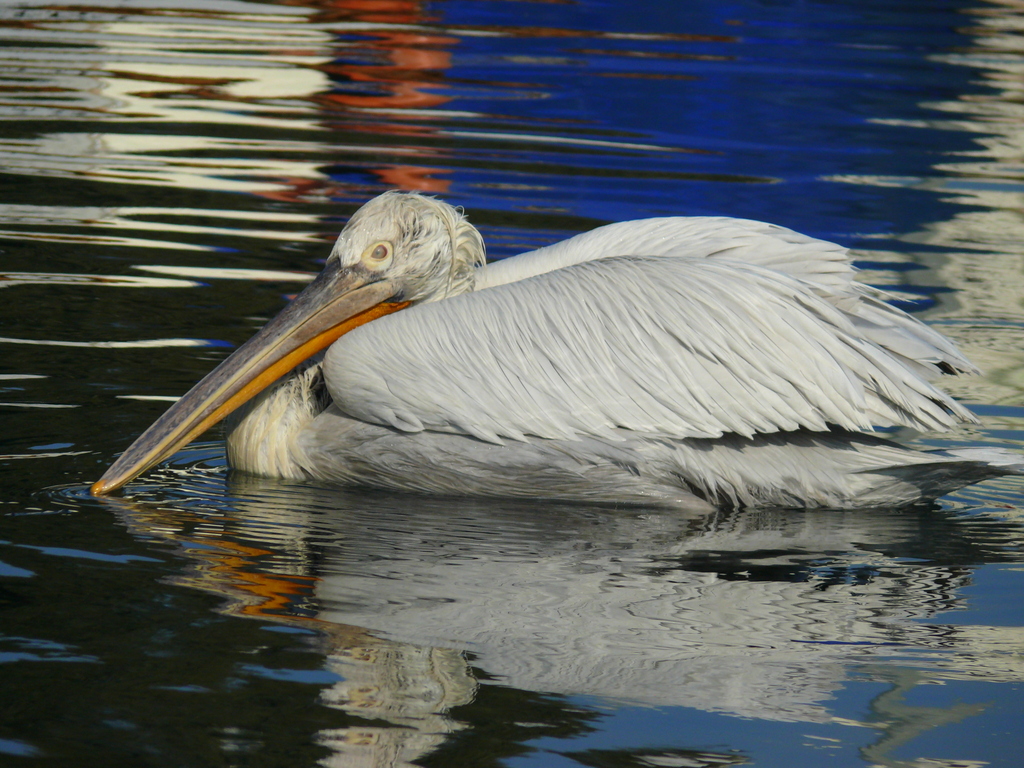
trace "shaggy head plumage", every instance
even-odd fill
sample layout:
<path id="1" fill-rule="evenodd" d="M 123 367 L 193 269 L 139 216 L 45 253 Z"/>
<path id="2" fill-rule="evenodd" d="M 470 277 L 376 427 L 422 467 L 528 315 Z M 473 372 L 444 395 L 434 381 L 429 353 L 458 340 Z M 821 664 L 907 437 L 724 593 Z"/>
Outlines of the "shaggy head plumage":
<path id="1" fill-rule="evenodd" d="M 392 248 L 391 261 L 380 269 L 383 276 L 396 281 L 403 289 L 401 300 L 416 302 L 431 301 L 474 290 L 476 269 L 485 263 L 485 246 L 481 235 L 466 219 L 460 210 L 434 198 L 416 193 L 392 192 L 384 193 L 365 204 L 354 214 L 340 235 L 331 253 L 330 259 L 339 259 L 343 267 L 356 267 L 378 245 Z"/>

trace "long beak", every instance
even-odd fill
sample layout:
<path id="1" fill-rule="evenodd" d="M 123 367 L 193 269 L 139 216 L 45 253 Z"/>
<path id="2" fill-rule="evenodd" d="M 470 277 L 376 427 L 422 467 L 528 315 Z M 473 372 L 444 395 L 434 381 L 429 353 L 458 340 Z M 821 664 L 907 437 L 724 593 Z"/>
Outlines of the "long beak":
<path id="1" fill-rule="evenodd" d="M 197 437 L 304 360 L 328 346 L 349 330 L 376 318 L 404 308 L 409 302 L 390 302 L 397 292 L 396 286 L 388 280 L 375 281 L 369 273 L 358 270 L 343 270 L 334 260 L 286 308 L 173 405 L 122 454 L 90 489 L 93 495 L 104 495 L 116 490 Z"/>

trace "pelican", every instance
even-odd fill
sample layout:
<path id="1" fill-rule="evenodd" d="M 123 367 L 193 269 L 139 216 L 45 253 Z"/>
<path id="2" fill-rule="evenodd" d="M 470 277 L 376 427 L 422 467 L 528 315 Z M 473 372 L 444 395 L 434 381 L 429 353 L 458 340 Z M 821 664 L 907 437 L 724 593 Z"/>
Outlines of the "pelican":
<path id="1" fill-rule="evenodd" d="M 949 339 L 886 302 L 883 292 L 856 281 L 847 249 L 772 224 L 722 217 L 653 218 L 607 225 L 553 245 L 487 265 L 483 239 L 458 208 L 419 193 L 388 192 L 361 206 L 342 231 L 321 274 L 285 309 L 180 399 L 118 458 L 91 490 L 96 496 L 113 492 L 230 414 L 227 439 L 228 464 L 249 474 L 432 494 L 492 496 L 703 508 L 730 506 L 856 507 L 915 503 L 989 477 L 1020 472 L 1024 465 L 993 449 L 918 452 L 870 433 L 877 426 L 940 432 L 977 417 L 931 383 L 938 376 L 978 372 Z"/>

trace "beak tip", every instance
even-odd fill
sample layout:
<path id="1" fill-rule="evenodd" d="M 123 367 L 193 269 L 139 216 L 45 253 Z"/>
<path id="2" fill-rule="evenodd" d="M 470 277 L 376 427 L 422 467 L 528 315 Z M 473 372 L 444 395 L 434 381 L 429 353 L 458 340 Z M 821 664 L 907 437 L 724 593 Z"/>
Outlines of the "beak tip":
<path id="1" fill-rule="evenodd" d="M 89 491 L 91 495 L 96 497 L 108 495 L 114 488 L 108 485 L 107 481 L 100 479 L 90 486 Z"/>

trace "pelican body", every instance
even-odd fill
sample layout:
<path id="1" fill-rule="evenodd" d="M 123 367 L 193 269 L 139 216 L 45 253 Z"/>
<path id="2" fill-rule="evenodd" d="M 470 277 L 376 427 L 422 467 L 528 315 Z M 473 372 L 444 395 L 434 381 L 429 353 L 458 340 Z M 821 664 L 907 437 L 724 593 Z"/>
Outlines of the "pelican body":
<path id="1" fill-rule="evenodd" d="M 230 466 L 257 475 L 434 494 L 504 496 L 709 509 L 715 505 L 845 507 L 909 504 L 997 475 L 1020 471 L 1012 458 L 986 451 L 919 452 L 870 434 L 874 427 L 902 426 L 937 432 L 977 418 L 931 382 L 940 376 L 977 372 L 949 339 L 886 302 L 884 293 L 856 281 L 846 248 L 756 221 L 714 217 L 673 217 L 614 223 L 541 249 L 486 265 L 483 239 L 459 210 L 421 194 L 388 192 L 363 205 L 342 231 L 322 273 L 283 311 L 175 404 L 120 457 L 91 489 L 96 495 L 111 493 L 230 414 L 227 447 Z"/>

